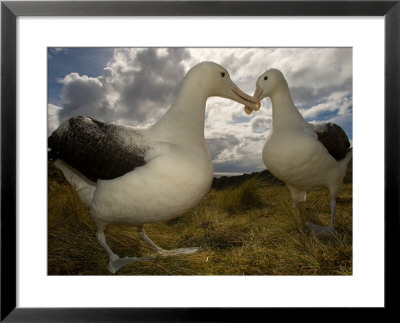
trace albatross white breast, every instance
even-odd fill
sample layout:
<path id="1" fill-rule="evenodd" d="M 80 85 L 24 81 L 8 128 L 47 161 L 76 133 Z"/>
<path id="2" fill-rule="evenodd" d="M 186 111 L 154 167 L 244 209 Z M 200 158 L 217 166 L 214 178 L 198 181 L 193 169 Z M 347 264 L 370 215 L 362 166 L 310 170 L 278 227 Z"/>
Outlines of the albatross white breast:
<path id="1" fill-rule="evenodd" d="M 330 225 L 325 227 L 320 226 L 310 223 L 305 223 L 311 230 L 318 234 L 332 233 L 336 206 L 336 196 L 342 184 L 348 163 L 352 157 L 352 150 L 348 139 L 342 128 L 335 124 L 330 123 L 320 124 L 311 124 L 306 122 L 293 103 L 288 85 L 282 73 L 275 69 L 270 69 L 262 74 L 258 79 L 253 97 L 259 100 L 269 96 L 272 103 L 272 126 L 267 136 L 262 153 L 263 160 L 268 169 L 277 177 L 286 183 L 291 192 L 294 208 L 299 201 L 305 201 L 307 191 L 325 187 L 329 190 L 330 196 L 331 218 Z M 249 114 L 255 109 L 245 106 L 245 111 Z"/>
<path id="2" fill-rule="evenodd" d="M 196 252 L 198 248 L 185 248 L 174 250 L 164 250 L 151 241 L 143 229 L 143 224 L 171 219 L 183 213 L 195 205 L 208 191 L 211 185 L 213 174 L 213 168 L 204 137 L 204 117 L 207 98 L 211 96 L 218 96 L 231 99 L 256 109 L 257 101 L 243 92 L 232 82 L 226 69 L 212 62 L 203 62 L 192 68 L 187 74 L 175 101 L 163 117 L 155 124 L 147 129 L 136 129 L 131 127 L 104 123 L 89 117 L 74 117 L 64 122 L 49 138 L 48 143 L 51 155 L 57 159 L 56 164 L 63 172 L 68 181 L 75 186 L 83 202 L 90 207 L 90 213 L 97 227 L 97 238 L 110 257 L 109 271 L 114 273 L 127 263 L 140 259 L 135 257 L 121 259 L 110 249 L 106 242 L 104 231 L 109 224 L 116 224 L 136 226 L 140 237 L 159 253 L 167 255 Z"/>

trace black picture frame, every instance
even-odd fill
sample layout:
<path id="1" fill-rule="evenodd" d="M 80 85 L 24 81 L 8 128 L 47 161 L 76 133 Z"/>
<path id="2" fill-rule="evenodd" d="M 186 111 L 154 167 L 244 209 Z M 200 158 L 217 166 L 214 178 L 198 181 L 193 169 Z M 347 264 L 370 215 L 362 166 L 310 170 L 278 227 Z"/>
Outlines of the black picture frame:
<path id="1" fill-rule="evenodd" d="M 267 311 L 280 311 L 280 315 L 287 313 L 280 309 L 174 308 L 22 308 L 16 308 L 16 187 L 16 73 L 16 20 L 18 16 L 384 16 L 385 24 L 385 189 L 385 309 L 376 309 L 381 320 L 382 311 L 396 310 L 397 305 L 396 296 L 399 284 L 396 262 L 398 255 L 400 221 L 399 212 L 399 170 L 400 154 L 398 125 L 400 109 L 400 0 L 394 1 L 99 1 L 66 2 L 52 1 L 5 1 L 1 3 L 1 321 L 10 322 L 84 322 L 88 321 L 105 322 L 171 322 L 207 322 L 228 322 L 241 321 L 245 317 L 259 317 Z M 331 309 L 326 309 L 331 317 L 335 317 Z M 368 317 L 373 318 L 371 311 Z"/>

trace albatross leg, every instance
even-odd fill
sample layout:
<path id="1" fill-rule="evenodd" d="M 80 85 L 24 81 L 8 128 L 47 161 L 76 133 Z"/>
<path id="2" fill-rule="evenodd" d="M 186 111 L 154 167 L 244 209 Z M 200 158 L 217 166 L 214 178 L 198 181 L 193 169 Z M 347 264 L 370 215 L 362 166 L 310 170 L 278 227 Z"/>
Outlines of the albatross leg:
<path id="1" fill-rule="evenodd" d="M 190 254 L 194 253 L 198 251 L 198 248 L 182 248 L 170 250 L 167 250 L 163 249 L 154 243 L 147 235 L 142 225 L 137 229 L 141 239 L 145 242 L 154 250 L 161 255 L 165 256 L 169 256 L 183 254 Z"/>
<path id="2" fill-rule="evenodd" d="M 112 251 L 106 242 L 104 231 L 98 231 L 97 234 L 97 238 L 99 242 L 103 247 L 106 251 L 109 256 L 109 260 L 108 269 L 110 273 L 114 274 L 127 264 L 140 260 L 148 260 L 154 258 L 154 256 L 140 257 L 127 257 L 121 258 Z"/>
<path id="3" fill-rule="evenodd" d="M 330 208 L 331 212 L 330 225 L 328 226 L 321 226 L 308 222 L 306 222 L 306 226 L 314 233 L 317 235 L 326 235 L 330 234 L 334 232 L 334 222 L 336 206 L 336 194 L 332 193 L 331 192 Z"/>
<path id="4" fill-rule="evenodd" d="M 295 187 L 288 185 L 288 187 L 291 193 L 292 199 L 292 208 L 296 208 L 297 204 L 297 202 L 305 202 L 306 200 L 307 195 L 307 191 L 301 190 Z"/>
<path id="5" fill-rule="evenodd" d="M 112 264 L 119 259 L 120 259 L 119 256 L 114 253 L 107 244 L 105 236 L 104 231 L 98 231 L 96 236 L 100 244 L 105 250 L 107 253 L 109 257 L 109 261 L 108 270 L 112 273 L 114 273 L 120 269 L 118 267 L 118 269 Z"/>
<path id="6" fill-rule="evenodd" d="M 110 260 L 110 261 L 115 260 L 119 258 L 110 248 L 106 242 L 106 240 L 105 236 L 104 231 L 101 231 L 97 232 L 97 238 L 99 242 L 103 247 L 106 251 L 109 256 Z"/>
<path id="7" fill-rule="evenodd" d="M 334 222 L 336 207 L 336 196 L 331 196 L 331 200 L 330 204 L 331 210 L 331 214 L 330 227 L 332 230 L 332 231 L 334 230 L 333 225 L 334 227 Z"/>
<path id="8" fill-rule="evenodd" d="M 164 250 L 157 245 L 149 238 L 145 232 L 143 227 L 141 226 L 137 228 L 138 233 L 140 238 L 145 242 L 155 251 L 159 253 L 162 253 Z"/>
<path id="9" fill-rule="evenodd" d="M 105 226 L 101 225 L 98 227 L 97 238 L 100 244 L 105 250 L 109 256 L 109 260 L 108 269 L 110 273 L 114 274 L 127 264 L 138 261 L 143 261 L 153 259 L 156 257 L 154 255 L 150 255 L 145 257 L 127 257 L 121 258 L 113 252 L 107 243 L 104 232 Z M 161 248 L 151 241 L 151 240 L 146 234 L 143 228 L 141 226 L 138 230 L 140 236 L 146 243 L 150 245 L 153 250 L 162 255 L 169 256 L 181 254 L 189 254 L 197 252 L 199 248 L 183 248 L 172 250 L 165 250 Z"/>

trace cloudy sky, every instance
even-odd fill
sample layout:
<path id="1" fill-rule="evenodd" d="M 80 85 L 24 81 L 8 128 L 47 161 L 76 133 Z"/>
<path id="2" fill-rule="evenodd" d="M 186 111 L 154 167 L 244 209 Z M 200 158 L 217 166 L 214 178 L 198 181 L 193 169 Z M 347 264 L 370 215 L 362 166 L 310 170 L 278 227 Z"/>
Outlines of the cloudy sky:
<path id="1" fill-rule="evenodd" d="M 295 104 L 308 122 L 334 122 L 341 126 L 352 141 L 352 48 L 92 48 L 48 48 L 48 135 L 64 120 L 77 115 L 87 115 L 103 121 L 145 128 L 160 119 L 172 103 L 186 72 L 197 63 L 208 60 L 221 64 L 229 71 L 232 80 L 243 90 L 249 94 L 253 93 L 258 75 L 270 68 L 279 68 L 287 79 Z M 205 131 L 205 135 L 216 173 L 248 173 L 265 169 L 261 156 L 261 152 L 265 138 L 271 124 L 271 104 L 269 99 L 265 98 L 259 111 L 248 116 L 243 110 L 243 106 L 230 100 L 219 98 L 211 98 L 207 100 Z"/>

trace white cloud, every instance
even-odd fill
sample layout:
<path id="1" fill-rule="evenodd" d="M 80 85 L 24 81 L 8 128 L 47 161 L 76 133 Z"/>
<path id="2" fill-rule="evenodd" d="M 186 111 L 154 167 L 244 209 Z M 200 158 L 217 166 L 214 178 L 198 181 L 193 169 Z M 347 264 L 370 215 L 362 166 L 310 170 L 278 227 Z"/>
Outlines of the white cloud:
<path id="1" fill-rule="evenodd" d="M 58 106 L 52 104 L 48 104 L 48 136 L 60 125 L 59 116 L 59 112 L 62 108 Z"/>
<path id="2" fill-rule="evenodd" d="M 135 126 L 147 125 L 156 121 L 172 103 L 181 82 L 185 75 L 185 71 L 182 62 L 190 54 L 184 49 L 154 49 L 119 48 L 114 51 L 113 58 L 104 69 L 103 74 L 97 77 L 90 77 L 73 72 L 65 76 L 61 93 L 64 104 L 60 115 L 61 121 L 76 115 L 88 115 L 109 122 L 116 122 L 116 120 Z"/>
<path id="3" fill-rule="evenodd" d="M 352 105 L 352 100 L 348 97 L 352 94 L 345 92 L 334 92 L 326 98 L 325 102 L 318 104 L 307 109 L 299 109 L 304 118 L 308 119 L 315 118 L 319 115 L 325 112 L 337 112 L 338 114 L 343 116 L 346 115 L 350 116 L 349 111 Z"/>
<path id="4" fill-rule="evenodd" d="M 270 128 L 272 121 L 272 117 L 257 116 L 251 120 L 251 127 L 254 132 L 261 132 L 261 131 L 265 132 Z"/>

